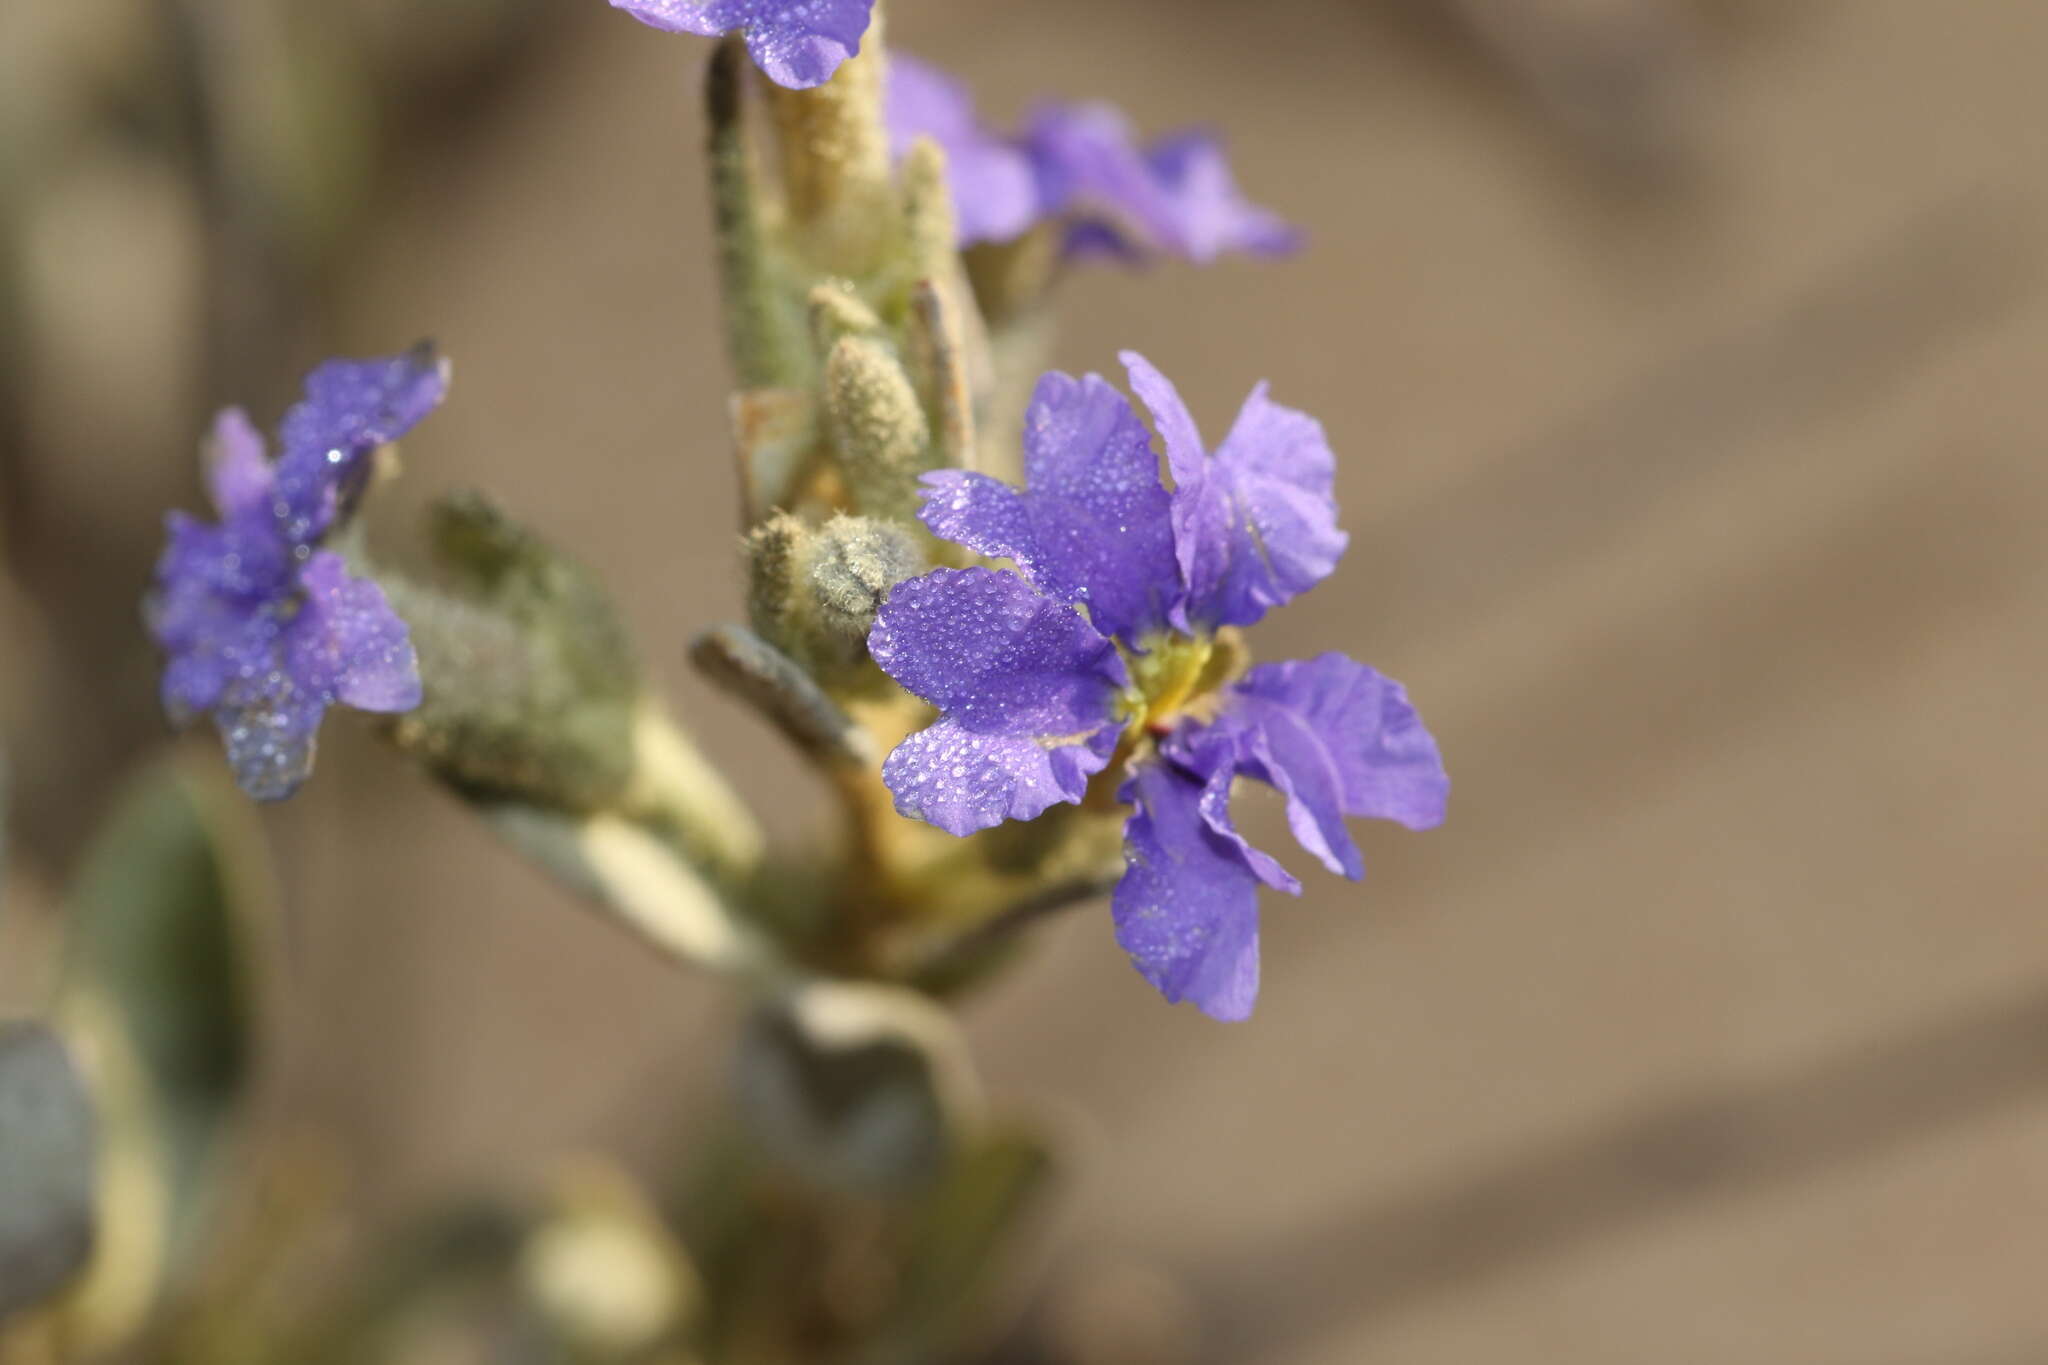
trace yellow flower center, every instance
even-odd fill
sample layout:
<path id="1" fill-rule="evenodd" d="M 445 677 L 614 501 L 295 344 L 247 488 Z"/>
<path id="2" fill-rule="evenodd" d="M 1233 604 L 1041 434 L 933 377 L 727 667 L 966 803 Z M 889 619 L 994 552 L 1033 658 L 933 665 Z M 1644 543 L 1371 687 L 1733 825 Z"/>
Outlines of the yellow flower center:
<path id="1" fill-rule="evenodd" d="M 1192 637 L 1170 632 L 1156 632 L 1141 639 L 1137 648 L 1122 650 L 1132 683 L 1123 700 L 1123 714 L 1132 730 L 1154 736 L 1166 735 L 1182 718 L 1210 719 L 1221 688 L 1242 671 L 1246 657 L 1236 632 L 1226 629 L 1215 634 Z"/>

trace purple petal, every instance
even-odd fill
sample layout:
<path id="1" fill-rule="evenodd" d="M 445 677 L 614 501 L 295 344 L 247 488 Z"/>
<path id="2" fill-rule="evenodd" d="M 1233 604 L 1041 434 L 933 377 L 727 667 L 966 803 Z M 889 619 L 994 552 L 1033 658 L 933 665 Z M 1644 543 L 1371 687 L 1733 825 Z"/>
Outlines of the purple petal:
<path id="1" fill-rule="evenodd" d="M 1349 542 L 1338 526 L 1333 489 L 1335 461 L 1320 423 L 1305 414 L 1270 402 L 1263 383 L 1251 393 L 1229 435 L 1211 458 L 1202 460 L 1170 447 L 1176 484 L 1172 512 L 1176 553 L 1187 587 L 1184 625 L 1252 625 L 1269 609 L 1292 599 L 1330 574 Z M 1127 356 L 1135 371 L 1142 358 Z"/>
<path id="2" fill-rule="evenodd" d="M 1165 742 L 1165 753 L 1186 775 L 1204 781 L 1198 810 L 1210 832 L 1231 846 L 1259 880 L 1267 886 L 1298 896 L 1302 884 L 1270 855 L 1250 844 L 1236 829 L 1230 810 L 1231 789 L 1241 766 L 1237 733 L 1228 727 L 1219 724 L 1200 731 L 1184 726 Z"/>
<path id="3" fill-rule="evenodd" d="M 647 25 L 667 32 L 713 37 L 721 35 L 741 21 L 726 17 L 732 7 L 728 0 L 611 0 L 613 7 L 622 10 Z"/>
<path id="4" fill-rule="evenodd" d="M 1234 734 L 1243 771 L 1272 784 L 1286 796 L 1290 826 L 1300 844 L 1334 871 L 1357 880 L 1364 874 L 1363 859 L 1344 824 L 1345 815 L 1390 819 L 1412 829 L 1432 828 L 1443 821 L 1450 786 L 1437 745 L 1398 683 L 1340 654 L 1327 653 L 1312 660 L 1260 665 L 1235 685 L 1226 712 L 1215 728 Z"/>
<path id="5" fill-rule="evenodd" d="M 948 716 L 901 742 L 884 761 L 883 775 L 899 814 L 924 821 L 959 837 L 1011 820 L 1031 820 L 1056 803 L 1077 803 L 1084 797 L 1090 777 L 1105 768 L 1119 740 L 1115 726 L 1104 726 L 1071 742 L 1055 744 L 1046 739 L 975 732 Z"/>
<path id="6" fill-rule="evenodd" d="M 225 520 L 232 520 L 269 510 L 273 495 L 273 475 L 263 438 L 240 408 L 228 408 L 219 413 L 206 444 L 205 461 L 208 486 L 215 507 Z"/>
<path id="7" fill-rule="evenodd" d="M 1177 246 L 1168 203 L 1155 174 L 1140 151 L 1134 129 L 1122 112 L 1104 102 L 1044 105 L 1028 121 L 1023 139 L 1038 176 L 1040 200 L 1047 215 L 1064 213 L 1098 233 L 1104 245 L 1120 244 L 1135 254 L 1139 247 L 1171 253 Z"/>
<path id="8" fill-rule="evenodd" d="M 165 711 L 179 724 L 215 706 L 240 665 L 235 655 L 253 613 L 245 602 L 214 590 L 209 581 L 224 554 L 222 530 L 173 513 L 169 543 L 159 561 L 156 586 L 145 611 L 153 638 L 167 657 L 160 690 Z"/>
<path id="9" fill-rule="evenodd" d="M 1103 220 L 1069 220 L 1062 240 L 1061 255 L 1069 261 L 1109 258 L 1128 266 L 1141 266 L 1147 261 L 1147 253 L 1133 238 Z"/>
<path id="10" fill-rule="evenodd" d="M 280 801 L 295 793 L 313 768 L 318 728 L 329 703 L 325 695 L 301 690 L 282 670 L 262 675 L 231 690 L 231 697 L 215 710 L 215 723 L 223 739 L 229 765 L 243 791 L 256 800 Z"/>
<path id="11" fill-rule="evenodd" d="M 1242 1020 L 1252 1013 L 1259 982 L 1257 879 L 1231 843 L 1217 837 L 1200 813 L 1204 784 L 1162 763 L 1141 764 L 1121 794 L 1138 808 L 1126 825 L 1126 870 L 1111 901 L 1117 939 L 1140 972 L 1171 1003 L 1189 1000 L 1218 1020 Z"/>
<path id="12" fill-rule="evenodd" d="M 1232 250 L 1270 256 L 1298 246 L 1298 234 L 1274 214 L 1248 201 L 1238 188 L 1217 140 L 1204 132 L 1188 131 L 1168 136 L 1143 150 L 1128 119 L 1111 105 L 1090 103 L 1041 107 L 1027 127 L 1026 144 L 1039 175 L 1040 195 L 1047 213 L 1066 213 L 1075 223 L 1067 243 L 1070 253 L 1106 251 L 1137 260 L 1150 251 L 1205 264 Z"/>
<path id="13" fill-rule="evenodd" d="M 1240 192 L 1219 141 L 1210 134 L 1192 130 L 1166 136 L 1153 144 L 1146 155 L 1172 219 L 1180 253 L 1193 262 L 1206 264 L 1231 251 L 1271 257 L 1288 254 L 1300 248 L 1301 233 L 1272 211 L 1251 202 Z"/>
<path id="14" fill-rule="evenodd" d="M 1169 467 L 1177 484 L 1199 477 L 1206 462 L 1206 449 L 1194 418 L 1171 381 L 1142 355 L 1134 351 L 1123 351 L 1118 354 L 1126 368 L 1132 387 L 1146 406 L 1165 446 Z"/>
<path id="15" fill-rule="evenodd" d="M 156 564 L 152 591 L 144 612 L 152 635 L 162 649 L 181 649 L 206 632 L 207 626 L 228 594 L 221 590 L 225 564 L 231 561 L 229 531 L 224 527 L 201 522 L 185 513 L 172 511 L 165 518 L 167 542 Z"/>
<path id="16" fill-rule="evenodd" d="M 391 712 L 411 709 L 421 701 L 417 663 L 406 628 L 375 583 L 351 577 L 339 555 L 322 551 L 311 556 L 300 576 L 301 594 L 290 611 L 275 605 L 252 616 L 228 656 L 234 668 L 214 709 L 231 768 L 244 791 L 258 800 L 278 800 L 290 796 L 312 771 L 318 729 L 328 707 L 338 701 L 367 710 Z"/>
<path id="17" fill-rule="evenodd" d="M 423 344 L 397 356 L 363 361 L 332 360 L 314 369 L 306 380 L 304 399 L 288 412 L 280 428 L 281 453 L 274 472 L 286 540 L 300 546 L 316 543 L 330 527 L 353 480 L 361 477 L 363 460 L 379 446 L 399 439 L 444 399 L 449 371 L 430 346 Z"/>
<path id="18" fill-rule="evenodd" d="M 202 712 L 213 711 L 237 779 L 250 796 L 267 800 L 288 796 L 311 770 L 317 724 L 336 699 L 367 710 L 402 711 L 420 703 L 418 669 L 406 629 L 374 582 L 350 578 L 340 557 L 330 552 L 314 553 L 299 574 L 247 570 L 260 551 L 276 563 L 291 563 L 278 542 L 275 520 L 261 508 L 254 517 L 216 528 L 174 513 L 146 614 L 154 637 L 167 656 L 161 691 L 166 710 L 180 723 Z"/>
<path id="19" fill-rule="evenodd" d="M 1114 646 L 1073 609 L 1038 594 L 1014 574 L 980 569 L 940 570 L 895 585 L 869 636 L 870 655 L 896 681 L 945 712 L 940 722 L 900 744 L 885 763 L 884 776 L 901 812 L 961 835 L 1009 819 L 1030 819 L 1055 802 L 1080 800 L 1089 776 L 1105 767 L 1117 740 L 1116 705 L 1128 677 Z"/>
<path id="20" fill-rule="evenodd" d="M 896 585 L 879 612 L 869 638 L 870 653 L 878 665 L 910 691 L 941 708 L 976 732 L 1017 736 L 1072 733 L 1107 722 L 1128 676 L 1113 645 L 1075 611 L 1038 593 L 1013 574 L 985 568 L 939 569 Z"/>
<path id="21" fill-rule="evenodd" d="M 1180 573 L 1174 557 L 1169 496 L 1161 485 L 1149 435 L 1123 396 L 1096 374 L 1081 380 L 1054 371 L 1042 377 L 1027 415 L 1024 435 L 1027 488 L 1018 491 L 982 475 L 945 471 L 927 476 L 923 521 L 936 533 L 987 554 L 1011 558 L 1037 588 L 1067 603 L 1086 607 L 1098 631 L 1130 638 L 1162 623 L 1178 601 Z"/>
<path id="22" fill-rule="evenodd" d="M 361 710 L 384 713 L 406 712 L 418 706 L 423 698 L 418 663 L 406 626 L 375 582 L 350 576 L 341 557 L 329 551 L 313 554 L 301 574 L 304 602 L 287 633 L 286 670 L 306 688 L 323 691 L 334 699 Z"/>
<path id="23" fill-rule="evenodd" d="M 166 710 L 180 722 L 217 704 L 230 680 L 249 669 L 262 667 L 277 631 L 276 604 L 290 594 L 291 560 L 276 533 L 276 524 L 266 508 L 255 508 L 218 527 L 176 512 L 167 516 L 167 544 L 158 561 L 145 615 L 152 636 L 167 658 L 161 693 Z"/>
<path id="24" fill-rule="evenodd" d="M 612 5 L 663 31 L 712 36 L 743 29 L 753 61 L 775 82 L 791 89 L 811 88 L 827 82 L 841 64 L 856 53 L 870 21 L 874 0 L 612 0 Z"/>
<path id="25" fill-rule="evenodd" d="M 239 669 L 221 643 L 240 627 L 242 620 L 223 613 L 201 644 L 168 655 L 159 686 L 160 704 L 173 723 L 181 726 L 218 705 L 229 681 Z"/>
<path id="26" fill-rule="evenodd" d="M 980 119 L 967 88 L 937 68 L 897 51 L 890 53 L 886 112 L 893 156 L 900 159 L 919 136 L 930 137 L 945 151 L 960 243 L 1012 240 L 1027 231 L 1041 215 L 1037 180 L 1030 160 L 1019 147 L 990 130 Z"/>

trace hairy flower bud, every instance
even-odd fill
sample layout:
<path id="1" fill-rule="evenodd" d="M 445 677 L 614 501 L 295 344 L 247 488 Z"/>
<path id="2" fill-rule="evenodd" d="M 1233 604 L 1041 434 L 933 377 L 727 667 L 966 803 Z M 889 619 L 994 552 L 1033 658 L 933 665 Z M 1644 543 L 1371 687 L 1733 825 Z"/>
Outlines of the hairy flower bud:
<path id="1" fill-rule="evenodd" d="M 847 61 L 829 83 L 806 89 L 789 89 L 772 83 L 764 88 L 774 126 L 783 196 L 791 221 L 816 263 L 832 274 L 861 276 L 875 268 L 888 246 L 888 210 L 893 202 L 893 177 L 883 113 L 883 62 L 880 50 L 880 19 L 870 27 L 866 54 Z"/>
<path id="2" fill-rule="evenodd" d="M 746 535 L 742 551 L 747 580 L 747 602 L 750 620 L 757 634 L 791 653 L 797 626 L 797 582 L 810 551 L 811 530 L 789 512 L 778 510 Z"/>
<path id="3" fill-rule="evenodd" d="M 912 260 L 919 278 L 942 278 L 957 270 L 958 223 L 947 173 L 947 156 L 938 142 L 922 135 L 913 142 L 901 165 L 902 198 Z"/>
<path id="4" fill-rule="evenodd" d="M 816 535 L 807 577 L 812 606 L 821 625 L 847 638 L 864 641 L 880 606 L 892 586 L 927 567 L 912 534 L 900 526 L 867 518 L 838 515 Z"/>
<path id="5" fill-rule="evenodd" d="M 813 287 L 808 300 L 812 337 L 821 359 L 828 357 L 838 341 L 845 337 L 875 337 L 883 331 L 883 324 L 874 311 L 843 283 L 833 282 Z"/>
<path id="6" fill-rule="evenodd" d="M 877 341 L 845 337 L 834 346 L 826 366 L 826 405 L 828 424 L 850 489 L 860 511 L 873 515 L 908 520 L 918 505 L 917 476 L 934 466 L 929 425 L 910 378 L 885 346 Z"/>
<path id="7" fill-rule="evenodd" d="M 630 643 L 607 595 L 588 573 L 478 494 L 443 498 L 431 512 L 435 549 L 458 583 L 455 596 L 389 576 L 386 587 L 412 624 L 429 684 L 422 706 L 393 725 L 393 738 L 451 786 L 475 795 L 521 800 L 554 810 L 601 810 L 622 798 L 635 770 L 634 728 L 640 705 L 640 676 Z"/>

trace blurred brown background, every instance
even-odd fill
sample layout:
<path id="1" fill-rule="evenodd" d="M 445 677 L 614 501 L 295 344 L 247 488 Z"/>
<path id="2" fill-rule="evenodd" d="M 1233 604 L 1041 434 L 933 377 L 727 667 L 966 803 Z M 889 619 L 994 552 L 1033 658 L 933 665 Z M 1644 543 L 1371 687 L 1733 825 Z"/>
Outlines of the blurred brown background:
<path id="1" fill-rule="evenodd" d="M 1056 1235 L 1068 1284 L 1200 1303 L 1204 1361 L 2014 1363 L 2048 1358 L 2048 942 L 2048 728 L 2039 721 L 2048 598 L 2048 311 L 2037 260 L 2048 169 L 2048 5 L 2035 0 L 895 0 L 892 37 L 962 73 L 1002 118 L 1039 92 L 1116 98 L 1148 129 L 1201 120 L 1226 128 L 1247 187 L 1309 228 L 1313 247 L 1292 264 L 1076 274 L 1065 290 L 1064 366 L 1106 370 L 1131 345 L 1172 373 L 1215 435 L 1256 378 L 1330 428 L 1353 550 L 1334 581 L 1260 628 L 1265 658 L 1342 648 L 1406 681 L 1447 752 L 1456 786 L 1450 825 L 1427 836 L 1364 830 L 1371 879 L 1268 904 L 1265 996 L 1252 1024 L 1227 1028 L 1161 1005 L 1116 954 L 1100 907 L 1072 914 L 970 1020 L 996 1093 L 1061 1114 L 1076 1156 Z M 0 677 L 16 802 L 9 913 L 32 929 L 115 776 L 162 735 L 136 606 L 166 505 L 195 503 L 194 435 L 221 401 L 273 422 L 310 362 L 435 336 L 456 361 L 454 400 L 417 434 L 378 534 L 400 560 L 428 493 L 484 484 L 614 583 L 686 713 L 785 830 L 802 830 L 814 793 L 762 729 L 684 675 L 687 636 L 738 609 L 695 87 L 705 45 L 653 35 L 594 1 L 8 0 L 0 14 L 5 612 Z M 600 1145 L 657 1164 L 717 1094 L 731 996 L 645 957 L 342 723 L 305 795 L 268 817 L 291 900 L 292 1019 L 272 1098 L 281 1119 L 332 1126 L 360 1158 L 373 1219 L 436 1189 L 523 1178 L 566 1149 Z"/>

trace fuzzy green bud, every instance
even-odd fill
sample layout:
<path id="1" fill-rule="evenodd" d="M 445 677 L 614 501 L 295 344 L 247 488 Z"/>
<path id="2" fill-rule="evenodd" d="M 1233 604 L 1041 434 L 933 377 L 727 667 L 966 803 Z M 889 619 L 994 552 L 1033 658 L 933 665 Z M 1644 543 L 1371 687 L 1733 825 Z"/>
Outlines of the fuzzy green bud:
<path id="1" fill-rule="evenodd" d="M 926 278 L 913 287 L 909 328 L 909 347 L 919 383 L 926 392 L 936 431 L 938 462 L 946 467 L 975 469 L 978 462 L 973 386 L 969 368 L 970 353 L 962 323 L 972 314 L 958 305 L 965 294 Z M 986 337 L 977 333 L 981 356 L 986 359 Z"/>
<path id="2" fill-rule="evenodd" d="M 809 564 L 808 583 L 812 607 L 821 626 L 852 640 L 865 640 L 879 608 L 894 585 L 925 568 L 925 560 L 911 534 L 899 525 L 843 515 L 836 516 L 817 533 Z"/>
<path id="3" fill-rule="evenodd" d="M 874 337 L 882 332 L 883 324 L 875 312 L 848 287 L 840 282 L 819 284 L 811 290 L 808 300 L 812 336 L 821 359 L 829 356 L 833 347 L 843 337 Z"/>
<path id="4" fill-rule="evenodd" d="M 459 493 L 433 508 L 433 539 L 443 561 L 460 581 L 457 597 L 386 575 L 382 584 L 410 626 L 427 684 L 423 705 L 391 722 L 393 738 L 452 786 L 474 796 L 522 800 L 558 810 L 589 811 L 609 806 L 625 793 L 637 763 L 633 732 L 639 700 L 639 671 L 629 639 L 606 594 L 586 572 L 478 495 Z"/>
<path id="5" fill-rule="evenodd" d="M 957 221 L 947 174 L 946 155 L 937 143 L 928 137 L 917 138 L 901 165 L 902 199 L 913 268 L 920 279 L 946 279 L 959 269 L 957 253 Z"/>
<path id="6" fill-rule="evenodd" d="M 781 648 L 790 650 L 798 625 L 798 580 L 810 553 L 811 530 L 787 511 L 778 510 L 746 535 L 742 551 L 747 581 L 747 604 L 754 631 Z"/>
<path id="7" fill-rule="evenodd" d="M 928 421 L 910 378 L 889 350 L 875 340 L 844 337 L 834 347 L 826 366 L 825 393 L 827 420 L 848 486 L 860 511 L 873 515 L 908 521 L 917 507 L 917 475 L 935 466 Z"/>
<path id="8" fill-rule="evenodd" d="M 728 352 L 742 388 L 769 387 L 794 382 L 801 377 L 800 337 L 793 336 L 787 306 L 780 296 L 770 263 L 771 251 L 742 108 L 741 78 L 749 63 L 743 43 L 735 37 L 720 44 L 714 53 L 706 81 L 707 156 Z"/>
<path id="9" fill-rule="evenodd" d="M 888 137 L 884 120 L 884 63 L 880 13 L 876 13 L 857 57 L 845 62 L 831 80 L 813 89 L 792 90 L 764 80 L 761 84 L 776 128 L 783 194 L 791 220 L 814 262 L 828 273 L 858 276 L 872 271 L 889 245 L 895 199 Z"/>
<path id="10" fill-rule="evenodd" d="M 532 812 L 536 820 L 574 832 L 600 817 L 669 850 L 712 889 L 740 884 L 760 857 L 760 837 L 751 816 L 690 740 L 644 692 L 630 639 L 609 598 L 590 573 L 477 495 L 457 495 L 434 507 L 434 545 L 457 581 L 453 594 L 388 575 L 381 584 L 409 626 L 425 684 L 421 706 L 387 723 L 392 741 L 464 797 L 491 807 Z"/>

